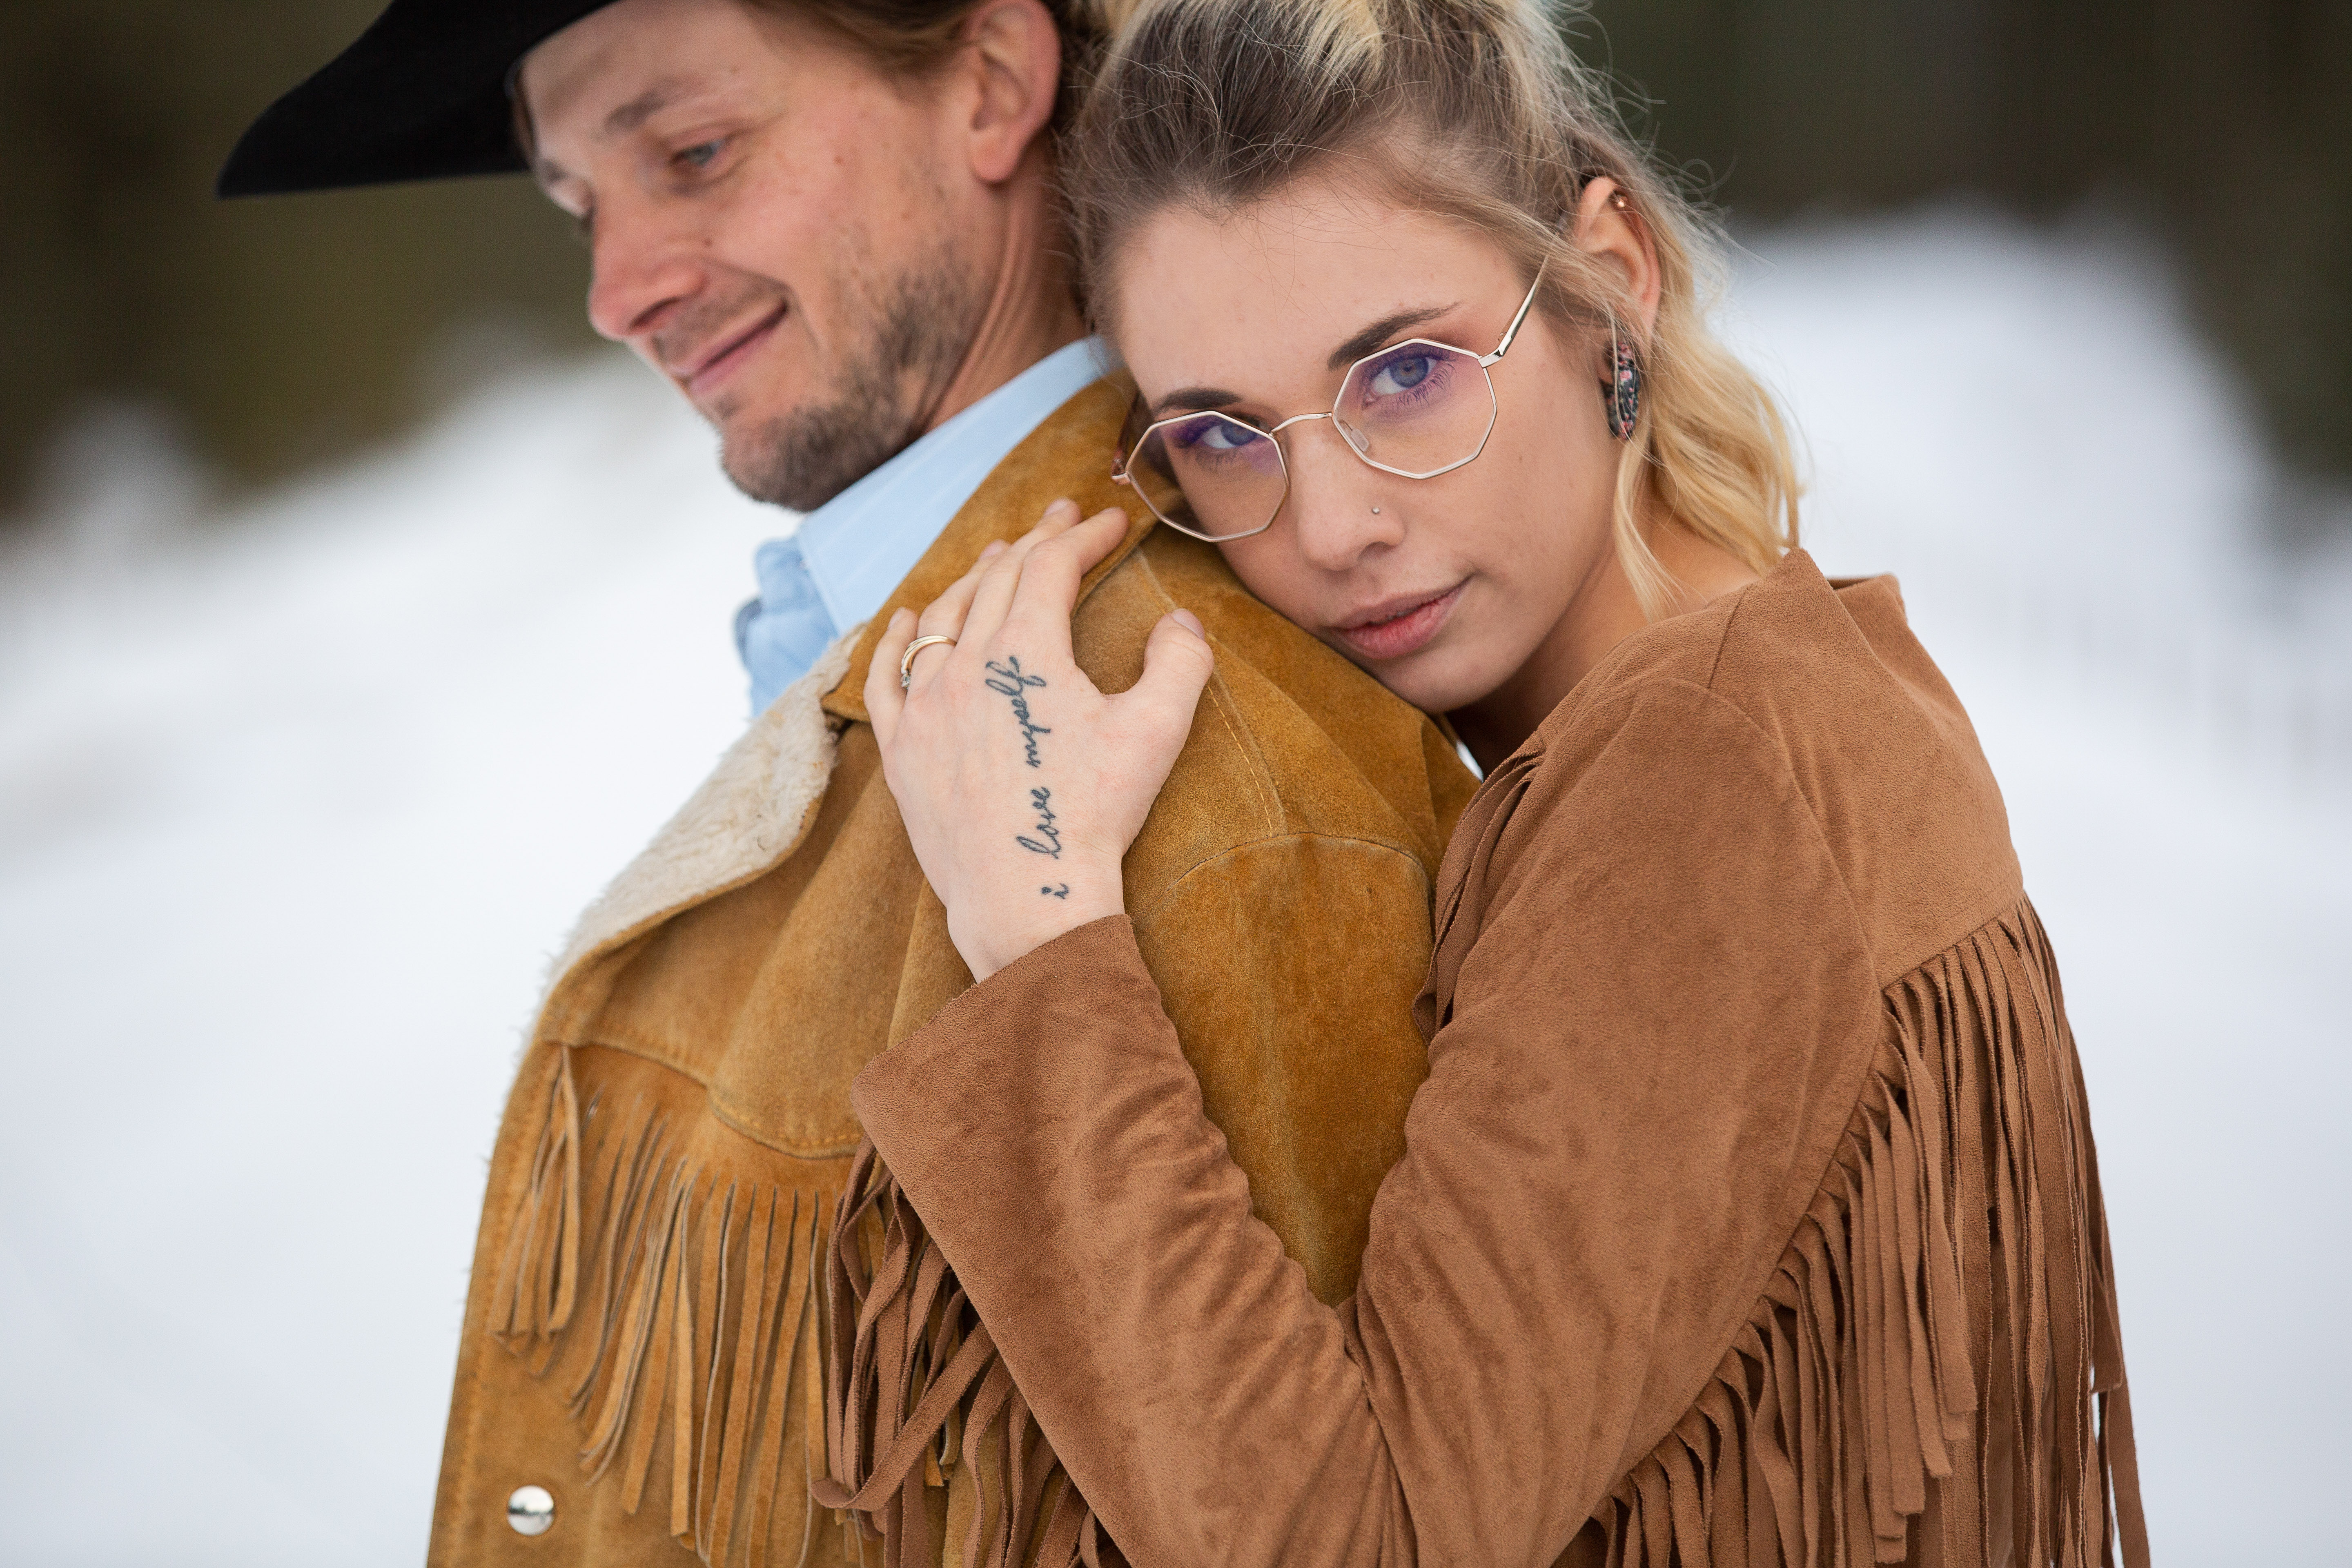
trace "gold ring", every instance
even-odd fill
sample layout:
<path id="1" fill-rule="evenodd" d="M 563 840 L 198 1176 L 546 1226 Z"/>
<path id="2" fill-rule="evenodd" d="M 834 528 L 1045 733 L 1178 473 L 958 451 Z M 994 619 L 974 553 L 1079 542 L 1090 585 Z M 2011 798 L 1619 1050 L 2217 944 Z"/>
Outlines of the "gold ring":
<path id="1" fill-rule="evenodd" d="M 912 661 L 920 651 L 933 645 L 954 646 L 956 639 L 950 637 L 934 634 L 918 637 L 908 644 L 900 659 L 899 671 L 901 688 L 903 691 L 910 688 Z"/>

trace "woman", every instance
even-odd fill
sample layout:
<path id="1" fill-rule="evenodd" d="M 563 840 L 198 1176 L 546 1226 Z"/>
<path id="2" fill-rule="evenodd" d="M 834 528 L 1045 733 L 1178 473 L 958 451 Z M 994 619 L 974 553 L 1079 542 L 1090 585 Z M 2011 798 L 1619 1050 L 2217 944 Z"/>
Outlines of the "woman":
<path id="1" fill-rule="evenodd" d="M 867 1507 L 995 1356 L 1106 1532 L 1137 1563 L 2082 1563 L 2145 1558 L 2105 1230 L 2083 1090 L 2047 943 L 2023 893 L 1999 795 L 1956 698 L 1907 629 L 1891 581 L 1830 584 L 1798 550 L 1788 447 L 1766 395 L 1705 332 L 1705 235 L 1622 138 L 1525 0 L 1163 0 L 1124 28 L 1086 112 L 1073 189 L 1091 300 L 1138 381 L 1140 415 L 1121 470 L 1154 513 L 1217 544 L 1251 590 L 1455 730 L 1488 773 L 1445 858 L 1431 975 L 1415 1009 L 1430 1058 L 1349 1300 L 1327 1307 L 1257 1219 L 1135 947 L 1118 865 L 1194 719 L 1215 653 L 1181 610 L 1160 624 L 1135 688 L 1104 698 L 1071 662 L 1066 621 L 1083 574 L 1123 525 L 1065 510 L 884 638 L 866 695 L 903 818 L 978 985 L 861 1076 L 855 1102 L 886 1167 L 938 1250 L 896 1257 L 864 1297 L 861 1342 L 913 1277 L 953 1275 L 986 1328 L 929 1363 L 889 1454 L 836 1453 L 834 1500 Z M 1065 1556 L 1077 1528 L 1003 1504 L 1000 1548 Z"/>

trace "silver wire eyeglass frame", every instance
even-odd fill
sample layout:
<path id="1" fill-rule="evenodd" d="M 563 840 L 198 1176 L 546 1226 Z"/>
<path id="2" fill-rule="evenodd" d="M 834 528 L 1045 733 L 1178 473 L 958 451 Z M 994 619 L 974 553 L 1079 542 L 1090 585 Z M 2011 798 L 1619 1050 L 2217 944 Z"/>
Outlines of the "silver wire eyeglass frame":
<path id="1" fill-rule="evenodd" d="M 1484 355 L 1433 339 L 1415 338 L 1382 347 L 1349 363 L 1339 381 L 1341 395 L 1365 365 L 1394 356 L 1400 349 L 1422 346 L 1470 359 L 1480 368 L 1489 396 L 1489 415 L 1474 448 L 1465 456 L 1434 468 L 1418 471 L 1396 468 L 1371 458 L 1360 444 L 1360 437 L 1334 408 L 1296 415 L 1264 428 L 1218 410 L 1192 410 L 1147 425 L 1114 465 L 1110 475 L 1115 483 L 1132 488 L 1157 519 L 1180 531 L 1209 542 L 1228 542 L 1266 531 L 1278 517 L 1288 494 L 1288 464 L 1280 434 L 1293 426 L 1316 420 L 1331 419 L 1349 452 L 1375 470 L 1411 479 L 1431 479 L 1466 466 L 1482 455 L 1498 416 L 1498 403 L 1489 370 L 1507 354 L 1531 308 L 1549 262 L 1539 269 L 1494 352 Z M 1144 486 L 1136 483 L 1131 469 L 1142 449 L 1156 433 L 1202 418 L 1206 415 L 1225 419 L 1271 438 L 1284 487 L 1264 522 L 1251 529 L 1227 533 L 1209 533 L 1161 512 Z"/>

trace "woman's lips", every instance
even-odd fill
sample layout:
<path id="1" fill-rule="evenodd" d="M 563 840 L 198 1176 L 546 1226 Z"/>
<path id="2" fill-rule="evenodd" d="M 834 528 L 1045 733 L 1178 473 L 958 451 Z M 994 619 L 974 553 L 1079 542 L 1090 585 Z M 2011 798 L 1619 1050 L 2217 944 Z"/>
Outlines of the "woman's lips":
<path id="1" fill-rule="evenodd" d="M 706 397 L 747 360 L 752 351 L 767 340 L 786 313 L 787 306 L 780 303 L 773 310 L 740 336 L 730 341 L 683 377 L 687 395 L 698 401 Z"/>
<path id="2" fill-rule="evenodd" d="M 1439 595 L 1404 606 L 1381 617 L 1353 626 L 1334 627 L 1334 633 L 1351 648 L 1366 659 L 1385 660 L 1405 657 L 1426 646 L 1441 630 L 1465 585 L 1459 584 Z"/>

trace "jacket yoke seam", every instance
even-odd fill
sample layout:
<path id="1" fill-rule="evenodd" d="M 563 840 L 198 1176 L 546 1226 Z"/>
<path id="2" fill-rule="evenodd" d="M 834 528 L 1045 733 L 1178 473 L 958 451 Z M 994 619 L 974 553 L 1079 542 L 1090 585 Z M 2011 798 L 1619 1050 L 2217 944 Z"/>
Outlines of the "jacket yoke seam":
<path id="1" fill-rule="evenodd" d="M 1633 698 L 1662 686 L 1678 687 L 1696 691 L 1711 706 L 1734 718 L 1758 740 L 1774 759 L 1773 782 L 1782 785 L 1801 806 L 1820 850 L 1835 874 L 1840 892 L 1867 948 L 1875 949 L 1868 940 L 1870 933 L 1844 867 L 1837 856 L 1815 805 L 1790 767 L 1783 751 L 1771 735 L 1743 707 L 1707 686 L 1681 677 L 1664 677 L 1654 684 L 1646 684 L 1627 694 Z"/>
<path id="2" fill-rule="evenodd" d="M 575 1041 L 545 1037 L 547 1043 L 564 1048 L 594 1047 L 627 1055 L 678 1075 L 702 1089 L 709 1113 L 724 1126 L 772 1152 L 796 1160 L 823 1161 L 844 1158 L 855 1152 L 855 1135 L 845 1142 L 834 1139 L 795 1140 L 754 1126 L 724 1106 L 708 1079 L 676 1059 L 665 1047 L 651 1040 L 625 1030 L 614 1030 Z"/>
<path id="3" fill-rule="evenodd" d="M 1198 875 L 1222 866 L 1244 855 L 1304 845 L 1368 849 L 1403 860 L 1426 893 L 1430 884 L 1430 872 L 1419 855 L 1402 843 L 1368 835 L 1337 834 L 1300 830 L 1270 834 L 1233 845 L 1202 859 L 1171 879 L 1163 894 L 1147 910 L 1130 911 L 1130 918 L 1139 922 L 1150 921 L 1161 913 L 1183 892 Z"/>
<path id="4" fill-rule="evenodd" d="M 1286 819 L 1278 793 L 1275 788 L 1262 755 L 1245 724 L 1239 724 L 1221 666 L 1213 668 L 1207 692 L 1213 709 L 1235 749 L 1248 762 L 1248 775 L 1265 816 L 1265 832 L 1278 832 Z M 1160 579 L 1148 558 L 1139 550 L 1129 554 L 1122 564 L 1134 564 L 1140 572 L 1153 595 L 1168 612 L 1178 607 Z"/>
<path id="5" fill-rule="evenodd" d="M 1784 751 L 1743 707 L 1714 689 L 1733 623 L 1746 605 L 1744 590 L 1727 614 L 1702 688 L 1708 697 L 1736 714 L 1781 759 L 1780 771 L 1805 808 L 1852 907 L 1860 904 L 1851 887 L 1844 864 L 1829 847 L 1828 836 L 1815 803 L 1787 763 Z M 2023 897 L 2023 888 L 2011 878 L 1994 878 L 1979 885 L 1958 906 L 1965 911 L 1962 933 L 1916 954 L 1906 954 L 1880 982 L 1883 990 L 1997 917 L 2000 910 Z M 1864 927 L 1875 978 L 1882 960 L 1874 932 Z M 1697 684 L 1668 677 L 1679 684 Z"/>
<path id="6" fill-rule="evenodd" d="M 1744 588 L 1734 599 L 1723 618 L 1708 664 L 1705 679 L 1699 683 L 1710 695 L 1715 695 L 1715 682 L 1719 672 L 1733 625 L 1746 606 L 1747 592 Z"/>

